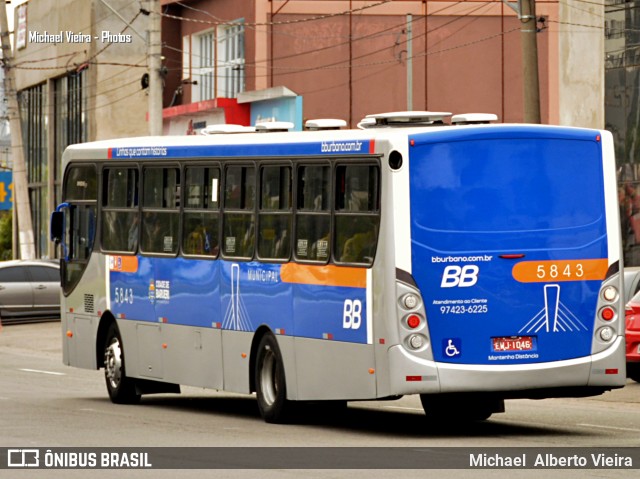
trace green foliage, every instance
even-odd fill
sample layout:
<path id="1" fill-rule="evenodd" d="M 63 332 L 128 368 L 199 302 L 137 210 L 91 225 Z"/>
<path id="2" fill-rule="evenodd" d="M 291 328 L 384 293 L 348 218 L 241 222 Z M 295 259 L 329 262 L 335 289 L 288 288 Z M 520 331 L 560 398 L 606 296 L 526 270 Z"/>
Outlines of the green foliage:
<path id="1" fill-rule="evenodd" d="M 12 229 L 12 215 L 11 211 L 2 211 L 0 214 L 0 260 L 8 260 L 12 259 L 12 236 L 13 238 Z"/>

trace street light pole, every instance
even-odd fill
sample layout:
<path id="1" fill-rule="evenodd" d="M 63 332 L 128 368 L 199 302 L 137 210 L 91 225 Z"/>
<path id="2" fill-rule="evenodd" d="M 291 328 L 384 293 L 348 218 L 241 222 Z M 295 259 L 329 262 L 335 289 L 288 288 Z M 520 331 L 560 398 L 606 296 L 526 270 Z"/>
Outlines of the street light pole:
<path id="1" fill-rule="evenodd" d="M 5 72 L 5 92 L 10 123 L 12 150 L 14 194 L 14 220 L 17 224 L 19 249 L 19 258 L 24 259 L 35 259 L 35 249 L 31 209 L 29 200 L 26 168 L 22 141 L 23 137 L 15 84 L 15 71 L 11 68 L 12 56 L 7 17 L 6 6 L 0 3 L 0 32 L 2 48 L 2 61 Z"/>
<path id="2" fill-rule="evenodd" d="M 519 0 L 521 28 L 522 56 L 523 65 L 524 89 L 524 119 L 525 123 L 541 123 L 539 88 L 538 57 L 537 44 L 537 21 L 535 9 L 535 0 Z"/>
<path id="3" fill-rule="evenodd" d="M 148 5 L 150 14 L 149 17 L 149 36 L 148 40 L 149 70 L 149 134 L 155 136 L 162 135 L 163 130 L 162 107 L 162 86 L 163 80 L 161 74 L 162 61 L 161 26 L 161 15 L 160 0 L 149 0 Z"/>

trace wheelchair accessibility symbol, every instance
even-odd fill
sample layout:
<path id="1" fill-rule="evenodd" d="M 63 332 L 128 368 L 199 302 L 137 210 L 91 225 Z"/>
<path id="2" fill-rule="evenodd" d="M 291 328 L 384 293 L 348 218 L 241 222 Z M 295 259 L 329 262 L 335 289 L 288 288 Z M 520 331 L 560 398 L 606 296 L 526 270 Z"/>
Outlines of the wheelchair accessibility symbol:
<path id="1" fill-rule="evenodd" d="M 461 338 L 448 338 L 442 341 L 444 356 L 451 358 L 461 355 L 462 350 L 461 345 Z"/>

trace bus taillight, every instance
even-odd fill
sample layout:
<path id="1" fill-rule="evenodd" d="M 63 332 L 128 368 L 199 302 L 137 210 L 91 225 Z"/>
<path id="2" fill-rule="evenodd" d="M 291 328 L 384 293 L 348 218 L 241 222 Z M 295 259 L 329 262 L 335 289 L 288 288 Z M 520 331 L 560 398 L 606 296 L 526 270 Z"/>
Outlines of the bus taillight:
<path id="1" fill-rule="evenodd" d="M 601 309 L 600 314 L 601 318 L 606 321 L 610 321 L 615 318 L 616 312 L 615 314 L 615 310 L 611 307 L 605 307 Z"/>
<path id="2" fill-rule="evenodd" d="M 607 286 L 603 291 L 602 295 L 604 299 L 610 302 L 611 302 L 615 301 L 618 297 L 618 293 L 617 289 L 613 286 Z"/>
<path id="3" fill-rule="evenodd" d="M 415 329 L 419 327 L 421 323 L 421 317 L 415 314 L 413 314 L 407 317 L 407 326 L 412 329 Z"/>

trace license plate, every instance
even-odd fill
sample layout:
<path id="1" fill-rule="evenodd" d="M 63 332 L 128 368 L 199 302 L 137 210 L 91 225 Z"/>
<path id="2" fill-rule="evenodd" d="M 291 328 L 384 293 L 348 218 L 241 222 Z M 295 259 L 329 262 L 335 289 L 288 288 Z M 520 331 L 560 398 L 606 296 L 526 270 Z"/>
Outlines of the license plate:
<path id="1" fill-rule="evenodd" d="M 535 349 L 535 337 L 529 336 L 512 336 L 510 337 L 496 337 L 492 338 L 493 351 L 496 352 L 531 351 Z"/>

